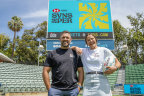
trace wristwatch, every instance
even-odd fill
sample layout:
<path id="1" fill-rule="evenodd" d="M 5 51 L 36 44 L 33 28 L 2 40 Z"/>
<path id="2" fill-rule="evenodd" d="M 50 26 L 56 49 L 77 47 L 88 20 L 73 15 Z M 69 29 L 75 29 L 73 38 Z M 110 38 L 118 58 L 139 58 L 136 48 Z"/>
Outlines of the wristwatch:
<path id="1" fill-rule="evenodd" d="M 79 85 L 77 86 L 81 89 L 79 90 L 83 89 L 83 87 Z"/>

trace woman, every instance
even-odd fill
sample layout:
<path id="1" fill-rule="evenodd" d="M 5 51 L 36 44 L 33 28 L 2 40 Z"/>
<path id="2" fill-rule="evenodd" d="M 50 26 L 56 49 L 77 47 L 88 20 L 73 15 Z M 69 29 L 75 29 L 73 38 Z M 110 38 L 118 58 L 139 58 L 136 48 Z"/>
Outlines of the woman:
<path id="1" fill-rule="evenodd" d="M 98 47 L 97 44 L 97 40 L 92 34 L 88 34 L 85 38 L 85 41 L 89 48 L 81 48 L 74 46 L 70 48 L 74 49 L 79 54 L 81 54 L 81 58 L 83 63 L 85 75 L 84 87 L 83 92 L 83 96 L 112 96 L 111 89 L 110 91 L 110 86 L 108 82 L 107 77 L 103 74 L 111 74 L 116 71 L 116 70 L 120 68 L 121 65 L 117 58 L 114 55 L 109 49 L 102 47 Z M 103 71 L 103 67 L 104 61 L 107 56 L 114 56 L 115 60 L 115 65 L 113 66 L 107 66 L 108 70 L 107 69 L 104 73 Z"/>

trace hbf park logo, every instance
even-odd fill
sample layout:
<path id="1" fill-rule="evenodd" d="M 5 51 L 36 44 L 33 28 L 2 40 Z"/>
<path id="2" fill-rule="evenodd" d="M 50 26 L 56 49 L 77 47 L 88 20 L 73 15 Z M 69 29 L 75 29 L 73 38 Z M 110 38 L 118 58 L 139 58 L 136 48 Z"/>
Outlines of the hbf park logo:
<path id="1" fill-rule="evenodd" d="M 107 3 L 79 3 L 79 9 L 80 13 L 79 22 L 79 29 L 109 29 L 109 21 L 108 17 L 109 13 L 108 15 L 108 10 Z"/>

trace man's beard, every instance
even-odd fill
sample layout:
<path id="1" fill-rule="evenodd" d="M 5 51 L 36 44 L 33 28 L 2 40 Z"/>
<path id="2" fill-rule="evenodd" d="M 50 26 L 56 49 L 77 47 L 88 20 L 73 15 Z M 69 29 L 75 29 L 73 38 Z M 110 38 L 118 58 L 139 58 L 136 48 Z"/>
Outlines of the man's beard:
<path id="1" fill-rule="evenodd" d="M 69 43 L 67 41 L 63 41 L 61 44 L 62 47 L 69 47 Z M 66 43 L 66 44 L 65 45 L 65 43 Z"/>

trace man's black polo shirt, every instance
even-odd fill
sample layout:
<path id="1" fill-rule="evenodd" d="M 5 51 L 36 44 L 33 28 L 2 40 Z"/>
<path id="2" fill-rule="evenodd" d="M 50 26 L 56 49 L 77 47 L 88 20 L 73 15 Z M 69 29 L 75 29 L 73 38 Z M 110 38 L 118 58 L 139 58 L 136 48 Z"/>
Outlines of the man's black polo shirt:
<path id="1" fill-rule="evenodd" d="M 76 52 L 73 50 L 69 48 L 70 49 L 63 49 L 59 48 L 53 51 L 49 52 L 45 62 L 44 66 L 48 66 L 52 68 L 52 82 L 51 87 L 54 88 L 62 90 L 69 90 L 73 89 L 77 87 L 77 84 L 78 80 L 76 72 L 77 72 L 77 68 L 79 67 L 83 67 L 83 64 L 82 64 L 80 56 L 78 56 Z"/>

